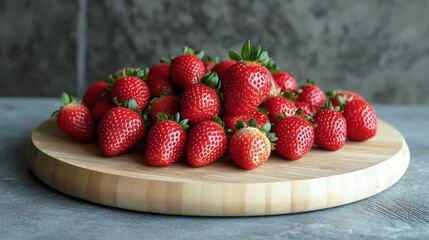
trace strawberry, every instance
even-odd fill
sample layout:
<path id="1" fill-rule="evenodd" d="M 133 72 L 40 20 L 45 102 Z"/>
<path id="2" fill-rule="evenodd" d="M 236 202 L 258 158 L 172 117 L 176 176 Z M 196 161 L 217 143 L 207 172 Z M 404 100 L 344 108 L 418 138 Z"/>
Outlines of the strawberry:
<path id="1" fill-rule="evenodd" d="M 285 114 L 286 116 L 290 116 L 294 115 L 297 109 L 292 101 L 288 100 L 293 96 L 293 93 L 285 92 L 279 96 L 275 96 L 270 98 L 260 105 L 260 106 L 268 111 L 268 116 L 271 123 L 276 123 L 278 120 L 277 115 L 281 115 Z"/>
<path id="2" fill-rule="evenodd" d="M 304 156 L 311 148 L 314 142 L 314 131 L 312 123 L 307 119 L 301 116 L 303 110 L 299 108 L 294 116 L 285 117 L 279 120 L 273 127 L 273 131 L 278 139 L 276 142 L 276 151 L 281 155 L 287 159 L 292 160 L 296 160 Z"/>
<path id="3" fill-rule="evenodd" d="M 224 84 L 223 79 L 225 73 L 228 68 L 237 63 L 237 61 L 233 60 L 224 60 L 217 64 L 216 64 L 212 70 L 214 72 L 217 74 L 222 83 L 223 84 Z"/>
<path id="4" fill-rule="evenodd" d="M 91 107 L 98 101 L 102 99 L 106 92 L 107 82 L 103 81 L 99 81 L 97 82 L 96 82 L 91 85 L 90 86 L 85 93 L 82 99 L 83 104 L 89 108 L 93 108 Z"/>
<path id="5" fill-rule="evenodd" d="M 364 141 L 373 137 L 374 137 L 377 131 L 377 120 L 376 113 L 373 107 L 363 99 L 357 99 L 350 102 L 345 105 L 342 113 L 347 123 L 347 136 L 350 140 L 357 141 Z"/>
<path id="6" fill-rule="evenodd" d="M 148 108 L 150 121 L 155 124 L 157 120 L 157 114 L 162 113 L 166 114 L 167 116 L 171 116 L 175 114 L 177 112 L 179 112 L 180 106 L 180 99 L 178 96 L 174 96 L 170 95 L 171 96 L 160 96 L 162 97 L 152 99 L 150 107 Z"/>
<path id="7" fill-rule="evenodd" d="M 160 63 L 154 65 L 150 67 L 149 72 L 147 78 L 147 85 L 149 89 L 152 98 L 153 97 L 158 97 L 161 95 L 166 95 L 172 93 L 172 87 L 170 81 L 169 68 L 169 64 L 165 63 Z"/>
<path id="8" fill-rule="evenodd" d="M 246 123 L 247 124 L 249 124 L 249 120 L 253 118 L 256 122 L 258 126 L 262 128 L 266 123 L 270 123 L 268 116 L 265 114 L 263 109 L 256 109 L 254 110 L 249 112 L 249 113 L 241 115 L 232 115 L 227 113 L 223 113 L 222 118 L 225 124 L 225 129 L 235 131 L 235 127 L 236 123 L 240 120 Z"/>
<path id="9" fill-rule="evenodd" d="M 330 101 L 332 101 L 332 105 L 335 107 L 339 106 L 341 107 L 350 101 L 359 99 L 364 100 L 364 98 L 360 95 L 356 93 L 351 91 L 334 90 L 333 91 L 329 91 L 326 95 L 328 96 Z"/>
<path id="10" fill-rule="evenodd" d="M 323 149 L 334 151 L 338 150 L 344 146 L 346 139 L 347 131 L 347 127 L 346 120 L 338 110 L 333 108 L 331 101 L 327 100 L 325 103 L 324 108 L 320 109 L 315 115 L 313 119 L 316 126 L 314 130 L 315 137 L 314 142 L 318 146 Z"/>
<path id="11" fill-rule="evenodd" d="M 271 59 L 268 64 L 267 67 L 271 73 L 276 84 L 280 87 L 282 92 L 293 92 L 297 90 L 297 83 L 294 77 L 290 74 L 284 71 L 281 71 L 277 65 L 275 64 L 274 60 Z"/>
<path id="12" fill-rule="evenodd" d="M 297 97 L 296 102 L 301 102 L 305 103 L 302 105 L 307 105 L 308 108 L 309 106 L 310 111 L 309 115 L 314 115 L 314 114 L 317 110 L 323 106 L 325 100 L 325 96 L 323 91 L 317 86 L 315 85 L 313 80 L 307 80 L 307 84 L 303 86 L 302 86 L 297 90 L 298 94 Z"/>
<path id="13" fill-rule="evenodd" d="M 208 165 L 214 162 L 222 157 L 226 152 L 228 143 L 226 134 L 223 128 L 223 124 L 221 120 L 216 116 L 214 121 L 203 121 L 198 123 L 193 127 L 188 136 L 187 149 L 186 153 L 189 164 L 194 167 L 200 167 Z"/>
<path id="14" fill-rule="evenodd" d="M 179 122 L 180 116 L 178 113 L 175 114 L 174 119 L 169 119 L 166 115 L 162 113 L 158 115 L 158 122 L 150 129 L 146 143 L 146 160 L 147 164 L 161 167 L 168 166 L 178 161 L 184 155 L 186 148 L 187 135 L 185 131 L 188 127 L 186 119 Z"/>
<path id="15" fill-rule="evenodd" d="M 271 149 L 274 145 L 270 142 L 277 140 L 273 133 L 269 133 L 271 126 L 268 122 L 262 129 L 258 127 L 255 120 L 251 119 L 248 126 L 242 121 L 238 121 L 236 131 L 232 136 L 230 140 L 229 147 L 229 152 L 232 159 L 237 165 L 244 169 L 250 170 L 262 165 L 267 161 L 271 153 Z"/>
<path id="16" fill-rule="evenodd" d="M 294 104 L 297 109 L 302 108 L 304 116 L 305 115 L 309 115 L 309 116 L 313 115 L 313 110 L 314 110 L 310 103 L 304 102 L 300 102 L 296 101 Z"/>
<path id="17" fill-rule="evenodd" d="M 212 71 L 212 70 L 215 66 L 218 62 L 219 64 L 219 58 L 215 57 L 207 56 L 205 61 L 203 62 L 205 69 L 205 73 Z"/>
<path id="18" fill-rule="evenodd" d="M 281 91 L 281 89 L 280 87 L 274 79 L 272 75 L 270 74 L 269 73 L 270 81 L 270 90 L 268 95 L 265 100 L 266 100 L 272 97 L 279 95 Z M 268 69 L 267 70 L 268 72 Z"/>
<path id="19" fill-rule="evenodd" d="M 101 120 L 105 113 L 106 113 L 113 107 L 109 99 L 105 98 L 103 98 L 96 102 L 91 109 L 92 116 L 95 122 L 99 122 Z"/>
<path id="20" fill-rule="evenodd" d="M 261 48 L 258 44 L 250 48 L 250 41 L 247 41 L 244 45 L 241 52 L 241 56 L 232 51 L 229 51 L 230 58 L 240 62 L 236 63 L 227 70 L 224 76 L 224 84 L 222 90 L 224 98 L 225 109 L 229 114 L 238 115 L 244 114 L 256 108 L 269 94 L 271 87 L 270 81 L 271 77 L 269 71 L 263 66 L 269 62 L 268 52 L 261 52 Z"/>
<path id="21" fill-rule="evenodd" d="M 184 54 L 180 55 L 176 57 L 171 61 L 170 68 L 170 74 L 171 80 L 174 85 L 181 90 L 183 90 L 189 86 L 195 83 L 204 76 L 205 72 L 205 68 L 203 63 L 201 59 L 204 54 L 204 51 L 195 51 L 185 46 L 184 50 Z"/>
<path id="22" fill-rule="evenodd" d="M 146 130 L 145 125 L 141 117 L 136 103 L 134 99 L 123 102 L 123 107 L 114 107 L 105 114 L 98 125 L 99 147 L 102 153 L 106 156 L 114 156 L 128 151 L 138 144 L 143 139 Z"/>
<path id="23" fill-rule="evenodd" d="M 188 119 L 190 125 L 194 125 L 201 121 L 213 119 L 214 116 L 219 116 L 221 109 L 221 104 L 220 99 L 218 95 L 221 85 L 217 76 L 215 73 L 209 72 L 203 77 L 199 83 L 194 84 L 190 86 L 184 91 L 180 101 L 180 113 L 183 118 Z"/>
<path id="24" fill-rule="evenodd" d="M 273 77 L 276 83 L 281 87 L 281 91 L 286 92 L 292 92 L 297 90 L 297 82 L 294 77 L 290 74 L 284 71 L 279 71 L 275 73 L 273 73 Z"/>
<path id="25" fill-rule="evenodd" d="M 147 85 L 143 80 L 147 74 L 148 70 L 147 68 L 145 69 L 138 68 L 138 69 L 125 69 L 122 75 L 117 75 L 115 80 L 111 84 L 108 88 L 110 89 L 110 98 L 112 102 L 116 98 L 119 103 L 122 103 L 129 99 L 133 98 L 136 102 L 139 110 L 141 111 L 145 109 L 148 104 L 150 93 Z"/>
<path id="26" fill-rule="evenodd" d="M 95 135 L 95 131 L 94 122 L 92 118 L 90 110 L 84 105 L 77 102 L 77 101 L 73 96 L 69 96 L 67 93 L 63 92 L 60 98 L 64 105 L 63 107 L 53 113 L 52 116 L 57 116 L 57 124 L 60 129 L 65 133 L 75 139 L 79 141 L 88 141 L 93 139 Z"/>

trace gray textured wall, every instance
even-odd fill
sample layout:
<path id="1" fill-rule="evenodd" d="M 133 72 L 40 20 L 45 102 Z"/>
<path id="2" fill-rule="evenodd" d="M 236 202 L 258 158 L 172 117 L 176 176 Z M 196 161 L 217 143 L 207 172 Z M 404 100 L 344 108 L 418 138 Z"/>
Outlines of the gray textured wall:
<path id="1" fill-rule="evenodd" d="M 175 1 L 161 0 L 141 1 L 89 0 L 88 5 L 87 25 L 86 84 L 105 78 L 108 73 L 125 66 L 147 66 L 154 63 L 160 56 L 179 53 L 183 45 L 206 50 L 209 54 L 226 57 L 226 49 L 239 50 L 243 42 L 249 39 L 267 49 L 282 68 L 293 73 L 301 83 L 307 78 L 315 79 L 324 89 L 339 88 L 355 90 L 372 102 L 386 103 L 429 104 L 429 83 L 429 0 L 396 1 L 392 0 L 328 0 L 324 1 L 308 0 L 228 1 L 224 0 L 202 1 Z M 76 1 L 58 1 L 52 0 L 30 1 L 1 0 L 0 5 L 0 29 L 2 33 L 0 51 L 0 95 L 57 96 L 61 90 L 76 92 L 76 42 L 81 33 L 76 30 L 77 17 L 80 10 Z"/>

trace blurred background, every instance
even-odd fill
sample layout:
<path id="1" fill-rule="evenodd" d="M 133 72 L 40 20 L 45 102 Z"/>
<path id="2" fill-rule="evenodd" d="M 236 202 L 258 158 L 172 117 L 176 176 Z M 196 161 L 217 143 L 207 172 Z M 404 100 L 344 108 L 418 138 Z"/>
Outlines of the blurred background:
<path id="1" fill-rule="evenodd" d="M 215 0 L 211 1 L 189 0 L 176 1 L 162 0 L 139 1 L 93 0 L 68 0 L 64 1 L 48 0 L 33 1 L 15 0 L 0 0 L 0 28 L 1 34 L 0 57 L 0 96 L 59 96 L 61 91 L 80 95 L 90 83 L 104 79 L 109 73 L 126 66 L 151 66 L 161 57 L 179 54 L 184 45 L 204 50 L 210 55 L 225 58 L 229 49 L 238 51 L 247 39 L 262 45 L 276 61 L 281 69 L 291 72 L 301 84 L 309 77 L 325 90 L 342 88 L 356 91 L 372 103 L 413 104 L 429 104 L 429 0 L 403 0 L 295 0 L 239 1 Z"/>

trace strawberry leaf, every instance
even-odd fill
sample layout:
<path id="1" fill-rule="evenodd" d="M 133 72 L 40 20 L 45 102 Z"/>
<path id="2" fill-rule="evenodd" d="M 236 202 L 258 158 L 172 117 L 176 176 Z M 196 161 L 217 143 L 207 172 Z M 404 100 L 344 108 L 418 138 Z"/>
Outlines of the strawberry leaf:
<path id="1" fill-rule="evenodd" d="M 270 142 L 274 142 L 278 139 L 275 135 L 275 133 L 268 132 L 266 135 L 267 137 L 270 141 Z"/>
<path id="2" fill-rule="evenodd" d="M 257 109 L 265 115 L 268 116 L 269 113 L 268 110 L 262 107 L 258 107 Z"/>
<path id="3" fill-rule="evenodd" d="M 206 56 L 206 62 L 209 62 L 215 64 L 219 63 L 220 61 L 219 57 Z"/>
<path id="4" fill-rule="evenodd" d="M 267 65 L 266 64 L 266 68 L 273 74 L 276 73 L 280 71 L 279 67 L 278 67 L 273 59 L 270 59 Z"/>
<path id="5" fill-rule="evenodd" d="M 249 126 L 252 127 L 258 128 L 259 127 L 255 119 L 251 118 L 249 121 Z"/>
<path id="6" fill-rule="evenodd" d="M 174 113 L 173 120 L 174 121 L 177 123 L 179 123 L 180 119 L 180 114 L 177 112 L 175 115 Z"/>
<path id="7" fill-rule="evenodd" d="M 281 95 L 283 97 L 290 100 L 295 96 L 295 93 L 291 92 L 282 92 Z"/>
<path id="8" fill-rule="evenodd" d="M 180 120 L 179 125 L 185 130 L 186 130 L 190 127 L 189 126 L 187 123 L 188 123 L 188 119 L 185 119 L 181 121 Z"/>
<path id="9" fill-rule="evenodd" d="M 315 81 L 310 79 L 308 79 L 307 78 L 306 83 L 311 85 L 315 85 Z"/>
<path id="10" fill-rule="evenodd" d="M 160 121 L 168 120 L 169 118 L 166 114 L 161 112 L 162 113 L 158 113 L 156 116 L 157 118 L 157 122 L 162 122 Z"/>
<path id="11" fill-rule="evenodd" d="M 62 92 L 61 96 L 60 97 L 61 102 L 65 105 L 69 104 L 71 102 L 71 98 L 70 97 L 66 92 Z"/>
<path id="12" fill-rule="evenodd" d="M 136 99 L 131 98 L 127 100 L 123 103 L 123 107 L 127 108 L 136 112 L 138 111 L 138 106 L 136 101 L 134 100 Z"/>
<path id="13" fill-rule="evenodd" d="M 271 124 L 267 122 L 267 124 L 266 122 L 262 128 L 263 131 L 267 133 L 271 130 Z"/>
<path id="14" fill-rule="evenodd" d="M 213 119 L 214 122 L 218 124 L 223 128 L 225 127 L 225 125 L 223 121 L 218 116 L 214 116 Z"/>
<path id="15" fill-rule="evenodd" d="M 257 60 L 257 59 L 260 54 L 262 49 L 260 45 L 256 45 L 252 47 L 250 55 L 250 60 L 253 61 Z"/>
<path id="16" fill-rule="evenodd" d="M 245 122 L 241 120 L 238 120 L 235 125 L 236 131 L 243 128 L 247 126 Z"/>
<path id="17" fill-rule="evenodd" d="M 205 51 L 197 51 L 195 52 L 195 56 L 196 56 L 200 59 L 202 59 L 204 57 L 205 53 Z"/>
<path id="18" fill-rule="evenodd" d="M 218 92 L 220 92 L 219 91 L 221 87 L 221 80 L 220 82 L 218 76 L 216 73 L 212 72 L 207 72 L 200 81 L 202 83 L 208 86 Z"/>
<path id="19" fill-rule="evenodd" d="M 53 117 L 59 116 L 58 115 L 58 114 L 60 110 L 58 110 L 54 111 L 51 115 Z"/>
<path id="20" fill-rule="evenodd" d="M 242 48 L 241 53 L 242 58 L 245 60 L 251 60 L 250 57 L 251 53 L 250 52 L 250 40 L 249 40 L 247 41 L 246 41 Z"/>
<path id="21" fill-rule="evenodd" d="M 228 51 L 228 56 L 229 54 L 230 59 L 238 61 L 241 61 L 242 59 L 240 55 L 233 51 Z"/>

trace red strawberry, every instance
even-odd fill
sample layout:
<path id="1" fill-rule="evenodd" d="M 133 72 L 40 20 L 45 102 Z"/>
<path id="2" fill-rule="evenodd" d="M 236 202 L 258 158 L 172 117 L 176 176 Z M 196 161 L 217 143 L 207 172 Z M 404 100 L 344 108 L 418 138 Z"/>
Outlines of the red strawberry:
<path id="1" fill-rule="evenodd" d="M 350 140 L 357 141 L 364 141 L 371 138 L 375 136 L 377 131 L 377 120 L 376 113 L 374 109 L 370 104 L 365 101 L 361 99 L 351 101 L 344 106 L 343 115 L 347 122 L 347 136 Z"/>
<path id="2" fill-rule="evenodd" d="M 237 130 L 232 136 L 230 140 L 229 147 L 229 152 L 232 159 L 237 165 L 244 169 L 250 170 L 264 164 L 268 159 L 270 155 L 272 146 L 270 141 L 275 141 L 276 139 L 273 133 L 269 133 L 271 125 L 268 123 L 264 126 L 263 130 L 257 127 L 256 121 L 252 118 L 248 127 L 243 121 L 238 121 L 237 126 Z"/>
<path id="3" fill-rule="evenodd" d="M 293 94 L 288 92 L 284 92 L 279 96 L 272 97 L 267 100 L 263 103 L 260 106 L 268 111 L 268 115 L 270 122 L 275 123 L 278 121 L 277 115 L 281 115 L 292 116 L 294 115 L 297 109 L 292 101 L 288 100 L 293 96 Z"/>
<path id="4" fill-rule="evenodd" d="M 206 121 L 200 122 L 195 125 L 190 132 L 188 136 L 187 151 L 187 159 L 190 165 L 194 167 L 200 167 L 208 165 L 214 162 L 222 157 L 226 153 L 227 147 L 227 137 L 222 125 L 222 121 L 216 116 L 215 121 Z"/>
<path id="5" fill-rule="evenodd" d="M 310 103 L 304 102 L 299 102 L 297 101 L 294 103 L 297 109 L 302 108 L 304 116 L 305 115 L 309 115 L 309 116 L 313 115 L 313 110 L 314 110 Z"/>
<path id="6" fill-rule="evenodd" d="M 297 102 L 302 102 L 306 104 L 303 104 L 309 106 L 310 110 L 311 110 L 310 113 L 311 117 L 317 110 L 323 106 L 325 100 L 325 96 L 323 91 L 317 86 L 316 86 L 312 80 L 307 80 L 307 84 L 303 86 L 301 86 L 298 90 L 298 95 L 296 101 Z"/>
<path id="7" fill-rule="evenodd" d="M 147 84 L 152 98 L 153 97 L 160 97 L 158 96 L 163 95 L 170 94 L 172 91 L 172 87 L 170 81 L 169 68 L 169 64 L 165 63 L 154 64 L 151 68 L 150 66 L 149 72 L 147 78 Z"/>
<path id="8" fill-rule="evenodd" d="M 328 100 L 327 100 L 324 107 L 317 112 L 314 117 L 314 123 L 316 124 L 316 128 L 314 129 L 315 135 L 314 143 L 323 149 L 335 151 L 343 147 L 346 141 L 347 129 L 346 119 L 342 116 L 340 112 L 333 108 L 332 103 Z"/>
<path id="9" fill-rule="evenodd" d="M 215 67 L 211 70 L 217 74 L 223 85 L 223 78 L 225 73 L 228 68 L 237 63 L 237 61 L 233 60 L 225 60 L 215 65 Z"/>
<path id="10" fill-rule="evenodd" d="M 340 106 L 341 107 L 350 101 L 359 99 L 364 100 L 364 98 L 360 95 L 354 92 L 350 91 L 335 90 L 333 91 L 329 91 L 327 94 L 334 107 Z"/>
<path id="11" fill-rule="evenodd" d="M 105 113 L 106 113 L 113 107 L 109 99 L 105 98 L 103 98 L 95 103 L 91 109 L 92 116 L 95 122 L 99 122 L 101 120 Z"/>
<path id="12" fill-rule="evenodd" d="M 205 68 L 205 71 L 206 73 L 211 71 L 214 67 L 216 65 L 212 62 L 207 62 L 207 61 L 203 63 Z"/>
<path id="13" fill-rule="evenodd" d="M 184 50 L 184 54 L 180 55 L 176 57 L 171 61 L 170 68 L 170 74 L 171 80 L 174 85 L 181 90 L 183 90 L 189 86 L 195 83 L 204 76 L 205 72 L 205 68 L 203 63 L 200 58 L 205 54 L 201 51 L 195 51 L 189 48 L 185 47 Z"/>
<path id="14" fill-rule="evenodd" d="M 153 124 L 157 122 L 157 114 L 162 113 L 166 114 L 167 116 L 171 116 L 175 114 L 177 112 L 179 112 L 180 106 L 180 98 L 176 96 L 160 96 L 162 97 L 151 99 L 151 104 L 149 108 L 149 116 L 150 120 Z"/>
<path id="15" fill-rule="evenodd" d="M 133 98 L 123 103 L 124 107 L 114 107 L 105 114 L 98 125 L 99 147 L 103 154 L 107 156 L 114 156 L 128 151 L 138 144 L 143 139 L 145 132 L 145 125 L 138 111 L 137 104 Z"/>
<path id="16" fill-rule="evenodd" d="M 98 101 L 103 98 L 103 96 L 106 92 L 107 82 L 103 81 L 99 81 L 92 84 L 87 90 L 84 95 L 82 99 L 83 104 L 89 108 L 93 108 L 91 107 Z"/>
<path id="17" fill-rule="evenodd" d="M 299 109 L 295 116 L 286 117 L 279 120 L 273 127 L 273 131 L 278 139 L 276 142 L 276 151 L 281 155 L 287 159 L 292 160 L 296 160 L 304 156 L 311 148 L 314 142 L 314 130 L 312 124 L 306 119 L 301 116 L 302 110 L 303 109 Z"/>
<path id="18" fill-rule="evenodd" d="M 241 115 L 232 115 L 228 113 L 223 113 L 222 118 L 225 124 L 225 129 L 231 129 L 234 133 L 236 122 L 240 120 L 248 124 L 250 119 L 255 119 L 258 126 L 262 128 L 266 123 L 270 123 L 268 116 L 264 114 L 264 112 L 258 109 L 257 109 L 255 110 L 254 110 L 249 113 Z"/>
<path id="19" fill-rule="evenodd" d="M 229 51 L 229 55 L 233 60 L 241 61 L 230 67 L 226 72 L 224 76 L 224 84 L 222 90 L 224 98 L 225 109 L 229 114 L 238 115 L 244 114 L 256 108 L 268 95 L 271 88 L 270 82 L 271 76 L 267 69 L 262 65 L 266 64 L 269 60 L 267 52 L 261 52 L 261 48 L 258 44 L 251 48 L 250 47 L 250 41 L 247 41 L 244 45 L 241 52 L 241 56 L 232 51 Z"/>
<path id="20" fill-rule="evenodd" d="M 280 87 L 274 79 L 272 75 L 270 73 L 269 77 L 270 75 L 270 90 L 268 95 L 265 100 L 266 100 L 272 97 L 279 95 L 281 91 L 281 89 Z"/>
<path id="21" fill-rule="evenodd" d="M 281 89 L 281 92 L 293 92 L 297 90 L 297 83 L 294 77 L 288 73 L 284 71 L 281 71 L 277 65 L 275 64 L 274 60 L 271 59 L 268 64 L 267 67 L 269 71 L 270 71 L 272 75 L 274 80 Z"/>
<path id="22" fill-rule="evenodd" d="M 159 121 L 149 130 L 146 146 L 146 160 L 147 164 L 161 167 L 168 166 L 179 160 L 184 155 L 186 148 L 186 144 L 187 136 L 185 131 L 187 128 L 187 119 L 183 120 L 179 123 L 180 114 L 179 116 L 178 112 L 174 117 L 174 121 L 169 119 L 165 114 L 158 114 Z"/>
<path id="23" fill-rule="evenodd" d="M 206 73 L 212 71 L 212 70 L 215 66 L 218 62 L 219 64 L 219 58 L 215 57 L 207 56 L 205 61 L 202 63 L 204 63 L 205 71 Z"/>
<path id="24" fill-rule="evenodd" d="M 275 73 L 273 73 L 273 77 L 277 84 L 281 87 L 281 91 L 286 92 L 292 92 L 297 90 L 297 82 L 293 76 L 288 73 L 284 71 L 279 71 Z"/>
<path id="25" fill-rule="evenodd" d="M 77 102 L 75 98 L 63 92 L 61 96 L 61 100 L 65 105 L 51 115 L 57 117 L 57 125 L 62 131 L 78 141 L 88 141 L 93 139 L 95 135 L 94 121 L 93 121 L 90 110 L 84 105 Z"/>
<path id="26" fill-rule="evenodd" d="M 150 93 L 148 87 L 144 81 L 148 73 L 149 69 L 147 68 L 125 68 L 114 73 L 109 76 L 109 84 L 107 88 L 110 92 L 110 98 L 113 104 L 115 103 L 114 99 L 116 98 L 117 102 L 122 103 L 129 99 L 133 98 L 136 102 L 139 110 L 142 111 L 145 109 L 148 104 Z"/>
<path id="27" fill-rule="evenodd" d="M 184 91 L 180 101 L 180 113 L 182 117 L 189 120 L 189 124 L 193 125 L 201 121 L 213 119 L 214 116 L 218 116 L 220 112 L 221 108 L 221 103 L 218 94 L 221 85 L 216 74 L 211 72 L 209 72 L 202 78 L 200 83 L 197 83 L 190 86 Z"/>

